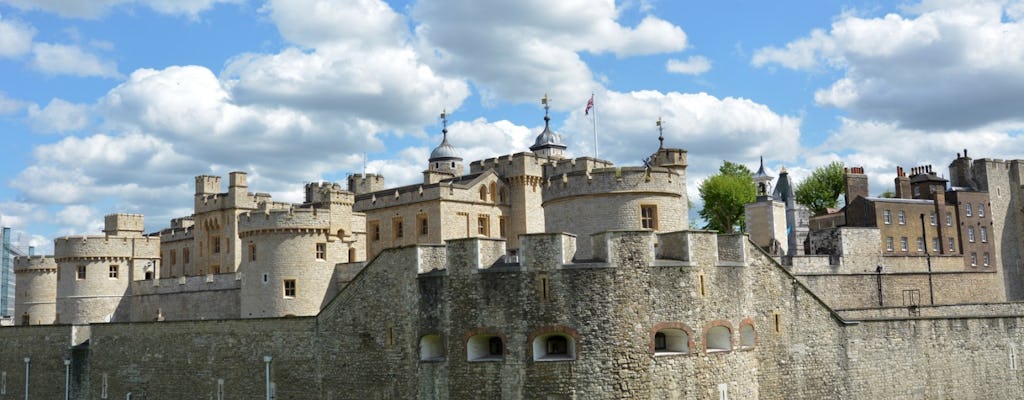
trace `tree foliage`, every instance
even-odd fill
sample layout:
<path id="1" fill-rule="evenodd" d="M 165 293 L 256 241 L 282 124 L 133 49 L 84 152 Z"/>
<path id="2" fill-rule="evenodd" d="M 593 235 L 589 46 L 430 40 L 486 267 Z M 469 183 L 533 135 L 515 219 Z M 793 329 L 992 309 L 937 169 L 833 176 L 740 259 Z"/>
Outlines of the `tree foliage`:
<path id="1" fill-rule="evenodd" d="M 738 227 L 741 232 L 745 230 L 745 204 L 755 201 L 756 195 L 756 188 L 752 178 L 752 172 L 744 165 L 724 161 L 717 174 L 711 176 L 702 182 L 699 188 L 700 195 L 704 203 L 704 207 L 697 213 L 708 223 L 704 228 L 726 233 L 734 232 Z"/>
<path id="2" fill-rule="evenodd" d="M 828 208 L 836 207 L 838 203 L 838 198 L 845 190 L 845 175 L 843 164 L 837 161 L 824 166 L 819 167 L 813 171 L 811 175 L 797 185 L 795 189 L 795 201 L 808 207 L 815 214 L 820 214 Z"/>

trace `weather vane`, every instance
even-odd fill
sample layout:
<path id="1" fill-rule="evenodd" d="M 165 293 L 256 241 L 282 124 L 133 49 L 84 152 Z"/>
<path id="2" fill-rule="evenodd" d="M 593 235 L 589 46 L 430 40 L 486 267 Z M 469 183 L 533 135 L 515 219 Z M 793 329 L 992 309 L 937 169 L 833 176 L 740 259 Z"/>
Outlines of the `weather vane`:
<path id="1" fill-rule="evenodd" d="M 549 99 L 547 94 L 545 93 L 544 97 L 541 99 L 541 103 L 544 105 L 545 113 L 545 117 L 548 117 L 549 103 Z"/>

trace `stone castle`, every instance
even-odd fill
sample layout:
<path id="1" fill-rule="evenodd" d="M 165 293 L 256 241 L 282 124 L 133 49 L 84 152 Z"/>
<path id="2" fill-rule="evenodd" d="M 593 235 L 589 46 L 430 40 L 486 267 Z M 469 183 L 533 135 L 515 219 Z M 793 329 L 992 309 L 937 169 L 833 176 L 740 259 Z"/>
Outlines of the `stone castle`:
<path id="1" fill-rule="evenodd" d="M 18 326 L 0 329 L 0 340 L 13 351 L 0 352 L 0 400 L 16 396 L 88 398 L 268 398 L 289 399 L 443 398 L 582 399 L 605 398 L 753 399 L 828 398 L 1024 398 L 1024 380 L 1017 347 L 1024 337 L 1020 260 L 1022 160 L 971 160 L 965 153 L 950 164 L 951 186 L 928 166 L 897 174 L 895 198 L 870 197 L 863 168 L 848 169 L 846 207 L 813 217 L 794 201 L 793 186 L 784 170 L 774 185 L 762 167 L 755 176 L 759 197 L 746 208 L 750 236 L 689 229 L 685 150 L 659 145 L 641 167 L 619 167 L 595 158 L 566 159 L 564 143 L 546 124 L 530 151 L 471 162 L 468 175 L 445 127 L 441 144 L 431 153 L 421 184 L 386 189 L 383 177 L 369 173 L 349 176 L 346 187 L 331 183 L 307 183 L 302 204 L 277 203 L 267 194 L 249 192 L 245 172 L 231 172 L 225 193 L 219 176 L 197 176 L 193 215 L 172 220 L 169 229 L 144 234 L 142 215 L 107 215 L 103 235 L 56 238 L 53 255 L 16 258 Z"/>

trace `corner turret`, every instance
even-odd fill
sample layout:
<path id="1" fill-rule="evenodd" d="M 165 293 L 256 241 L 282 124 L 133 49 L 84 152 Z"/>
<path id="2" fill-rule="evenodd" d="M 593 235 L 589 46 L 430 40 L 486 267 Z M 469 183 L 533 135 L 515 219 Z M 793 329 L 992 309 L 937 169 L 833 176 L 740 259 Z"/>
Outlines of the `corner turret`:
<path id="1" fill-rule="evenodd" d="M 457 177 L 463 175 L 463 160 L 458 154 L 454 146 L 449 143 L 447 139 L 447 113 L 443 110 L 441 117 L 443 124 L 443 132 L 442 142 L 432 151 L 430 156 L 427 170 L 423 172 L 424 176 L 424 184 L 428 184 L 435 183 L 444 179 Z"/>
<path id="2" fill-rule="evenodd" d="M 554 159 L 564 159 L 566 146 L 563 144 L 561 135 L 551 131 L 549 125 L 550 120 L 549 113 L 549 101 L 546 94 L 542 99 L 542 103 L 545 109 L 545 128 L 537 137 L 534 145 L 529 149 L 538 156 Z"/>

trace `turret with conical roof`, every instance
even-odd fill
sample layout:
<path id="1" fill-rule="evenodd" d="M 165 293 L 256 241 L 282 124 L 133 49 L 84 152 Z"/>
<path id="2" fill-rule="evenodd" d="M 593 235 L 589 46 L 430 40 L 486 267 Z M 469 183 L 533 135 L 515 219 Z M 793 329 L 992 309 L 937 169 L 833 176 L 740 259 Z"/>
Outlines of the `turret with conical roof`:
<path id="1" fill-rule="evenodd" d="M 771 180 L 774 178 L 766 173 L 763 161 L 763 155 L 760 159 L 760 164 L 758 170 L 752 177 L 757 187 L 757 191 L 758 201 L 762 201 L 771 197 Z"/>
<path id="2" fill-rule="evenodd" d="M 432 151 L 429 159 L 428 168 L 424 173 L 424 184 L 435 183 L 444 179 L 457 177 L 463 175 L 463 160 L 458 154 L 457 150 L 449 142 L 447 138 L 447 114 L 444 110 L 440 116 L 443 123 L 442 134 L 443 132 L 442 142 Z"/>
<path id="3" fill-rule="evenodd" d="M 566 146 L 563 144 L 561 135 L 550 130 L 549 123 L 550 119 L 549 114 L 549 100 L 546 94 L 541 100 L 545 110 L 545 125 L 544 129 L 537 137 L 534 145 L 529 149 L 538 156 L 556 159 L 564 159 Z"/>

